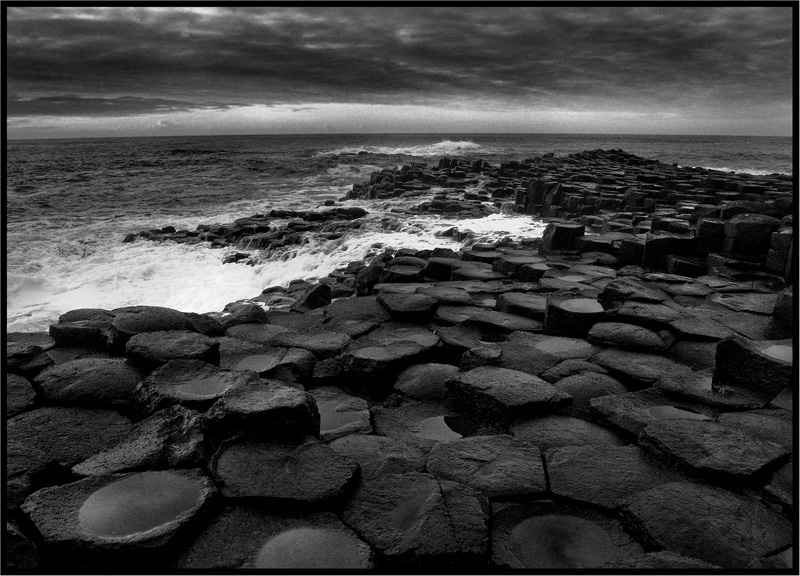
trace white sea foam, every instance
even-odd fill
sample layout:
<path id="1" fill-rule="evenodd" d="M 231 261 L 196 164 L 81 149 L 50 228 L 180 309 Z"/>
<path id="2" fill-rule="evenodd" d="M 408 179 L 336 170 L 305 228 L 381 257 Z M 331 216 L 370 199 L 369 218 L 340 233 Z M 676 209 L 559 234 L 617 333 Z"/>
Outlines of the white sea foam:
<path id="1" fill-rule="evenodd" d="M 775 174 L 782 174 L 791 176 L 793 172 L 777 172 L 773 170 L 769 170 L 749 168 L 714 167 L 710 166 L 697 166 L 703 169 L 724 172 L 733 172 L 739 174 L 747 174 L 755 176 L 765 176 Z M 689 166 L 680 166 L 683 167 L 691 167 Z"/>
<path id="2" fill-rule="evenodd" d="M 538 237 L 545 226 L 527 216 L 491 215 L 485 218 L 461 219 L 400 215 L 378 210 L 398 204 L 381 205 L 362 203 L 371 211 L 363 227 L 333 241 L 312 237 L 301 245 L 280 251 L 254 265 L 222 263 L 223 257 L 235 249 L 212 249 L 206 244 L 191 245 L 141 240 L 123 244 L 120 235 L 96 224 L 91 233 L 82 228 L 54 244 L 45 237 L 40 242 L 31 241 L 24 261 L 18 258 L 9 264 L 7 300 L 7 331 L 44 331 L 64 312 L 78 308 L 113 308 L 130 305 L 152 305 L 169 307 L 188 312 L 220 311 L 228 302 L 255 297 L 266 287 L 287 284 L 294 279 L 314 279 L 326 276 L 335 269 L 388 248 L 432 249 L 438 247 L 460 248 L 460 243 L 435 234 L 454 226 L 461 230 L 472 230 L 479 239 L 494 240 L 504 237 Z M 224 221 L 238 214 L 223 210 L 211 220 Z M 177 227 L 197 225 L 193 218 L 171 223 Z M 393 217 L 391 229 L 384 229 L 386 217 Z M 123 223 L 131 231 L 135 221 Z"/>
<path id="3" fill-rule="evenodd" d="M 331 156 L 352 155 L 362 153 L 388 155 L 405 155 L 427 157 L 441 156 L 493 154 L 495 149 L 469 141 L 457 141 L 445 140 L 434 144 L 395 147 L 387 146 L 347 146 L 317 153 L 317 156 Z"/>

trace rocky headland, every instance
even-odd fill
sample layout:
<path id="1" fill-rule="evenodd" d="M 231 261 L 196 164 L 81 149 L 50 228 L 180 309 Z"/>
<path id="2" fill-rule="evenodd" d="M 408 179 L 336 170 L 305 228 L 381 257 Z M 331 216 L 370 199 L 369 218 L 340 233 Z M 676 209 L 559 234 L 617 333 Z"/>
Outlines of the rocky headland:
<path id="1" fill-rule="evenodd" d="M 126 572 L 181 569 L 302 568 L 452 571 L 496 568 L 646 570 L 791 569 L 795 523 L 793 464 L 795 373 L 793 180 L 783 175 L 751 176 L 658 163 L 616 150 L 597 150 L 560 158 L 550 155 L 493 167 L 483 160 L 443 159 L 433 168 L 419 163 L 377 172 L 342 199 L 417 198 L 421 203 L 397 212 L 475 217 L 498 210 L 540 217 L 549 223 L 542 238 L 476 242 L 472 232 L 455 227 L 446 233 L 464 243 L 462 249 L 377 251 L 315 282 L 296 281 L 205 315 L 149 306 L 68 311 L 45 333 L 9 333 L 6 346 L 6 570 Z M 123 241 L 209 242 L 242 250 L 228 260 L 233 267 L 313 235 L 331 237 L 362 225 L 366 209 L 333 205 L 311 212 L 274 212 L 190 231 L 169 227 L 129 234 Z"/>

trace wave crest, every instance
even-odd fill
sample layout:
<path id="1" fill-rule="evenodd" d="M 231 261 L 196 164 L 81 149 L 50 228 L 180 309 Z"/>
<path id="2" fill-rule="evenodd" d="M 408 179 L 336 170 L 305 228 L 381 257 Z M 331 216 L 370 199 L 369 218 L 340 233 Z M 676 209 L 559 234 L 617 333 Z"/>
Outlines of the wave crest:
<path id="1" fill-rule="evenodd" d="M 386 155 L 401 155 L 431 157 L 436 156 L 450 156 L 470 154 L 490 154 L 494 152 L 492 148 L 470 141 L 457 141 L 446 140 L 433 144 L 394 147 L 388 146 L 346 146 L 332 150 L 319 152 L 315 156 L 334 156 L 363 154 Z"/>

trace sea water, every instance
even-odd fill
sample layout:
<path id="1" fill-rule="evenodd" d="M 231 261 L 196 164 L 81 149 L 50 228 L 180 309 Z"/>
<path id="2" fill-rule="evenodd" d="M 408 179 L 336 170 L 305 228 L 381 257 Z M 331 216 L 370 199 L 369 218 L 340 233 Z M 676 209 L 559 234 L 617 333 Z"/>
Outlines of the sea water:
<path id="1" fill-rule="evenodd" d="M 253 297 L 269 286 L 287 285 L 290 280 L 320 278 L 341 266 L 385 248 L 460 248 L 460 243 L 436 234 L 454 225 L 486 240 L 540 236 L 545 226 L 529 216 L 498 213 L 482 219 L 456 220 L 443 216 L 398 217 L 390 210 L 416 205 L 426 197 L 408 200 L 348 201 L 343 204 L 363 206 L 369 213 L 364 226 L 336 240 L 314 239 L 300 246 L 288 247 L 256 265 L 221 263 L 234 248 L 214 249 L 207 243 L 192 245 L 143 241 L 122 244 L 125 234 L 168 225 L 192 230 L 200 224 L 223 223 L 273 209 L 317 210 L 327 200 L 339 201 L 355 183 L 367 180 L 372 171 L 419 161 L 434 167 L 442 156 L 483 159 L 494 165 L 552 152 L 558 156 L 587 150 L 616 148 L 665 162 L 755 174 L 792 173 L 792 143 L 790 138 L 576 135 L 404 135 L 313 135 L 180 137 L 7 141 L 6 219 L 7 331 L 43 331 L 64 312 L 80 307 L 111 308 L 140 304 L 164 306 L 192 312 L 218 311 L 231 301 Z M 383 217 L 394 216 L 395 225 L 387 229 Z"/>

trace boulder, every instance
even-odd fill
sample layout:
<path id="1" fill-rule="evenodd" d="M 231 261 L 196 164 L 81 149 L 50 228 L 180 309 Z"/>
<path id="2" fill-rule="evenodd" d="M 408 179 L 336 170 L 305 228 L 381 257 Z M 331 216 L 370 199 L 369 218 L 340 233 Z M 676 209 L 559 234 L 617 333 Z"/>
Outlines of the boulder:
<path id="1" fill-rule="evenodd" d="M 373 477 L 363 482 L 354 496 L 346 505 L 341 518 L 388 561 L 391 566 L 408 568 L 416 566 L 432 570 L 468 569 L 484 561 L 489 549 L 488 505 L 476 490 L 448 480 L 437 480 L 433 475 L 416 472 L 409 472 L 404 474 L 390 474 Z"/>
<path id="2" fill-rule="evenodd" d="M 792 525 L 790 521 L 749 497 L 700 483 L 681 481 L 658 486 L 633 496 L 622 509 L 623 521 L 629 531 L 655 548 L 664 548 L 690 557 L 697 558 L 729 570 L 741 570 L 754 559 L 789 545 L 792 540 Z"/>
<path id="3" fill-rule="evenodd" d="M 439 305 L 443 304 L 452 305 L 472 305 L 473 301 L 470 295 L 466 290 L 459 288 L 454 288 L 439 286 L 432 286 L 428 286 L 415 288 L 415 293 L 429 296 L 435 299 Z"/>
<path id="4" fill-rule="evenodd" d="M 507 435 L 494 435 L 492 436 L 476 436 L 452 440 L 438 444 L 432 448 L 427 461 L 426 470 L 438 478 L 451 480 L 471 487 L 490 498 L 511 498 L 529 496 L 544 493 L 547 489 L 544 470 L 541 463 L 541 454 L 538 448 L 528 443 Z"/>
<path id="5" fill-rule="evenodd" d="M 98 358 L 86 358 L 71 361 L 49 367 L 40 373 L 34 380 L 48 403 L 89 407 L 118 408 L 126 406 L 132 399 L 136 387 L 145 377 L 129 360 L 117 358 L 102 359 Z"/>
<path id="6" fill-rule="evenodd" d="M 554 387 L 562 392 L 570 395 L 573 399 L 571 405 L 564 409 L 565 413 L 581 417 L 585 416 L 591 408 L 591 399 L 604 396 L 625 394 L 629 391 L 623 384 L 608 374 L 589 371 L 585 371 L 573 375 L 567 376 L 553 383 Z"/>
<path id="7" fill-rule="evenodd" d="M 689 368 L 662 356 L 651 354 L 615 349 L 607 349 L 592 357 L 591 361 L 605 368 L 609 373 L 627 386 L 635 389 L 649 387 L 666 375 L 673 375 L 683 372 L 690 372 Z"/>
<path id="8" fill-rule="evenodd" d="M 216 366 L 220 363 L 219 349 L 220 344 L 206 336 L 186 330 L 164 331 L 137 334 L 131 337 L 126 344 L 126 357 L 144 371 L 150 372 L 172 360 L 200 360 Z"/>
<path id="9" fill-rule="evenodd" d="M 177 467 L 188 468 L 201 465 L 204 455 L 202 421 L 198 412 L 176 405 L 160 411 L 132 426 L 127 434 L 115 444 L 72 467 L 72 473 L 82 476 L 101 476 L 137 470 L 160 469 Z"/>
<path id="10" fill-rule="evenodd" d="M 315 284 L 309 286 L 303 290 L 292 305 L 292 309 L 303 311 L 321 308 L 331 303 L 331 288 L 326 284 Z"/>
<path id="11" fill-rule="evenodd" d="M 579 359 L 569 359 L 563 360 L 553 367 L 541 374 L 541 377 L 548 382 L 553 383 L 565 378 L 587 372 L 602 374 L 607 374 L 605 369 L 597 365 L 587 361 Z"/>
<path id="12" fill-rule="evenodd" d="M 231 499 L 245 498 L 266 501 L 275 506 L 285 504 L 295 507 L 302 505 L 318 506 L 340 499 L 354 482 L 358 471 L 358 465 L 316 440 L 308 438 L 303 441 L 260 443 L 243 440 L 233 440 L 224 442 L 213 459 L 212 467 L 223 495 Z"/>
<path id="13" fill-rule="evenodd" d="M 538 332 L 542 330 L 542 323 L 536 320 L 510 313 L 490 310 L 479 310 L 466 319 L 465 323 L 474 325 L 484 330 L 495 332 L 507 333 L 517 331 L 527 331 Z"/>

